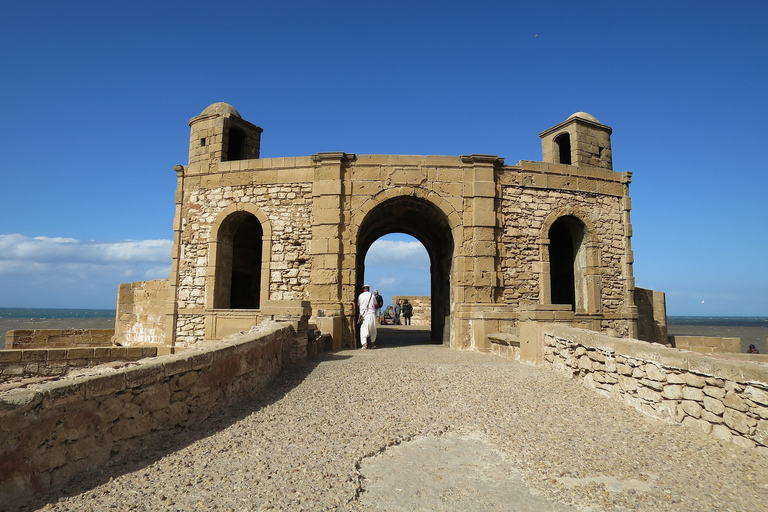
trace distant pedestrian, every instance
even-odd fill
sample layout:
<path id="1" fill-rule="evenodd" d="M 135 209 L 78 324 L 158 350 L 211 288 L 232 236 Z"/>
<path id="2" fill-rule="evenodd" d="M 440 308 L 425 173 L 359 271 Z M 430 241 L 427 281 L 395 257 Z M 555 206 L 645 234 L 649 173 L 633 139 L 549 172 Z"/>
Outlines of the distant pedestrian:
<path id="1" fill-rule="evenodd" d="M 395 325 L 400 325 L 400 319 L 401 309 L 400 300 L 397 300 L 393 306 L 393 310 Z"/>
<path id="2" fill-rule="evenodd" d="M 375 296 L 371 293 L 369 285 L 364 285 L 362 293 L 359 295 L 357 303 L 361 321 L 359 322 L 360 328 L 360 338 L 362 349 L 375 348 L 375 343 L 377 334 L 376 319 L 376 301 Z"/>
<path id="3" fill-rule="evenodd" d="M 374 294 L 376 302 L 376 314 L 375 314 L 378 324 L 382 324 L 382 316 L 383 300 L 383 296 L 379 295 L 378 290 L 374 290 L 373 294 Z"/>
<path id="4" fill-rule="evenodd" d="M 750 344 L 749 346 L 748 353 L 753 354 L 758 354 L 759 352 L 754 344 Z"/>
<path id="5" fill-rule="evenodd" d="M 413 314 L 413 306 L 409 303 L 408 299 L 404 299 L 404 302 L 402 306 L 402 314 L 404 318 L 404 325 L 411 325 L 411 318 Z"/>

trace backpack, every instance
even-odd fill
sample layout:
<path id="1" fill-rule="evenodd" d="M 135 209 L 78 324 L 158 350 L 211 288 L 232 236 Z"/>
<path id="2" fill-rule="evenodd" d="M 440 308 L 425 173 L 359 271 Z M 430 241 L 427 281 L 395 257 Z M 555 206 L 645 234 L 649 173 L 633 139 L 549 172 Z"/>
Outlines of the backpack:
<path id="1" fill-rule="evenodd" d="M 377 295 L 376 298 L 377 308 L 379 308 L 379 309 L 383 307 L 383 298 L 381 295 Z"/>

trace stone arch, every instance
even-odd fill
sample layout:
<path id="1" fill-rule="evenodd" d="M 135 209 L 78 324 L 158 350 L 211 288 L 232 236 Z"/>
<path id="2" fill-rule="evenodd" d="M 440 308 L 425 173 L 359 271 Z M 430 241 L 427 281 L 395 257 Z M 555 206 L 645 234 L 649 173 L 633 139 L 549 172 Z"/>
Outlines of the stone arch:
<path id="1" fill-rule="evenodd" d="M 452 267 L 458 230 L 462 229 L 459 215 L 450 203 L 430 191 L 415 187 L 401 187 L 383 191 L 373 196 L 354 212 L 350 239 L 356 244 L 356 271 L 355 290 L 362 289 L 365 257 L 372 243 L 382 236 L 392 233 L 404 233 L 414 237 L 424 245 L 430 259 L 431 293 L 432 302 L 431 337 L 435 343 L 448 343 L 450 339 L 450 327 Z"/>
<path id="2" fill-rule="evenodd" d="M 600 312 L 599 246 L 594 225 L 589 216 L 577 208 L 565 207 L 552 212 L 545 220 L 542 226 L 539 239 L 541 268 L 540 283 L 540 304 L 570 304 L 574 313 L 589 314 Z"/>
<path id="3" fill-rule="evenodd" d="M 233 203 L 223 210 L 212 223 L 208 244 L 208 254 L 209 262 L 206 272 L 206 306 L 215 309 L 259 309 L 264 301 L 269 299 L 269 288 L 272 230 L 267 216 L 256 206 L 248 203 Z M 237 246 L 236 234 L 240 229 L 245 229 L 240 239 L 241 243 Z M 260 234 L 260 242 L 247 240 L 252 234 L 255 238 Z"/>

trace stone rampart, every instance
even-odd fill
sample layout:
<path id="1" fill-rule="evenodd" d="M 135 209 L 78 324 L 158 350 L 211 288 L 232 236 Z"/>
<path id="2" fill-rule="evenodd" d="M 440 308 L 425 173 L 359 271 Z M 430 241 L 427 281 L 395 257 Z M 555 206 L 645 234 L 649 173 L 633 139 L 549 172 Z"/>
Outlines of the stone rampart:
<path id="1" fill-rule="evenodd" d="M 700 336 L 669 336 L 669 341 L 673 347 L 685 350 L 707 353 L 737 353 L 741 352 L 741 338 L 737 337 L 722 337 Z"/>
<path id="2" fill-rule="evenodd" d="M 37 377 L 65 376 L 71 369 L 83 369 L 110 362 L 119 361 L 134 361 L 149 357 L 171 353 L 173 347 L 137 347 L 86 347 L 63 349 L 39 349 L 5 350 L 0 351 L 0 384 L 13 379 Z"/>
<path id="3" fill-rule="evenodd" d="M 646 414 L 671 423 L 679 423 L 746 447 L 768 447 L 768 365 L 738 357 L 714 356 L 675 349 L 631 339 L 620 339 L 560 324 L 548 324 L 543 327 L 543 364 L 569 376 L 582 378 L 585 385 L 601 393 L 621 400 Z"/>
<path id="4" fill-rule="evenodd" d="M 216 410 L 227 406 L 250 392 L 265 387 L 289 360 L 296 333 L 289 324 L 274 324 L 223 342 L 211 342 L 182 353 L 141 360 L 128 367 L 49 382 L 26 388 L 17 388 L 0 394 L 0 510 L 14 510 L 37 495 L 58 487 L 78 476 L 93 471 L 112 458 L 120 458 L 139 448 L 151 447 L 154 442 L 173 433 L 177 429 L 200 421 Z"/>
<path id="5" fill-rule="evenodd" d="M 5 339 L 5 348 L 10 349 L 66 348 L 75 347 L 108 347 L 113 345 L 114 329 L 16 329 L 7 331 Z"/>

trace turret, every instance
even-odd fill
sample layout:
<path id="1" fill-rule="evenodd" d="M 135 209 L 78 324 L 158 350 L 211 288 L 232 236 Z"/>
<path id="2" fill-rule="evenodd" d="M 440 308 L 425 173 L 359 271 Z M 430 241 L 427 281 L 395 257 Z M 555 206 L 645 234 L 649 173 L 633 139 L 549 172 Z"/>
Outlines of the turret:
<path id="1" fill-rule="evenodd" d="M 613 170 L 610 138 L 612 130 L 609 126 L 601 124 L 595 117 L 584 112 L 576 112 L 565 121 L 541 133 L 543 156 L 542 162 L 572 165 L 578 167 L 589 166 Z"/>
<path id="2" fill-rule="evenodd" d="M 240 115 L 230 104 L 219 102 L 209 106 L 198 116 L 189 120 L 190 132 L 189 161 L 190 172 L 206 172 L 211 167 L 221 162 L 228 161 L 250 159 L 258 159 L 260 154 L 260 137 L 263 129 L 243 120 Z"/>

